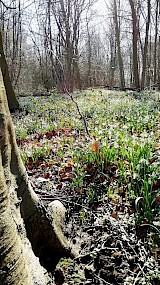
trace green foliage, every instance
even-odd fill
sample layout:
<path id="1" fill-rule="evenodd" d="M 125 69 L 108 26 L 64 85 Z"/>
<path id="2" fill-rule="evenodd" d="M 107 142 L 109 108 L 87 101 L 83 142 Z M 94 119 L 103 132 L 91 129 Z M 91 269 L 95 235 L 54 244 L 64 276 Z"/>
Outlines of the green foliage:
<path id="1" fill-rule="evenodd" d="M 72 191 L 78 191 L 81 203 L 86 203 L 90 205 L 96 203 L 105 195 L 107 195 L 107 191 L 119 194 L 128 204 L 133 201 L 138 201 L 135 215 L 137 223 L 142 224 L 146 221 L 150 224 L 154 224 L 155 220 L 157 221 L 159 214 L 159 205 L 154 202 L 159 192 L 159 188 L 154 189 L 160 171 L 159 154 L 159 130 L 160 126 L 159 121 L 159 117 L 160 107 L 157 103 L 157 98 L 155 93 L 137 93 L 127 94 L 123 92 L 103 91 L 93 90 L 74 95 L 78 103 L 83 116 L 85 116 L 89 131 L 93 140 L 89 140 L 84 133 L 84 125 L 75 108 L 75 105 L 65 96 L 60 97 L 53 95 L 47 98 L 29 98 L 22 103 L 24 110 L 27 110 L 28 114 L 25 118 L 21 118 L 19 121 L 15 120 L 17 137 L 25 141 L 32 134 L 43 134 L 41 145 L 28 148 L 22 144 L 22 157 L 25 164 L 31 156 L 32 162 L 41 158 L 54 160 L 60 166 L 64 176 L 67 163 L 72 159 L 74 163 L 66 170 L 70 172 L 65 176 L 70 180 Z M 50 139 L 45 136 L 47 132 L 52 132 Z"/>

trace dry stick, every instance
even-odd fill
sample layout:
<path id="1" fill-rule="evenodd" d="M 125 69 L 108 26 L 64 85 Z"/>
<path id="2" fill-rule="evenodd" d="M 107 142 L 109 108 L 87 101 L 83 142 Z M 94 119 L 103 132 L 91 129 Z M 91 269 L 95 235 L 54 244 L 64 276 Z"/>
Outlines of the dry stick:
<path id="1" fill-rule="evenodd" d="M 144 265 L 142 268 L 138 263 L 138 268 L 139 266 L 140 270 L 135 278 L 133 285 L 135 285 L 138 280 L 138 279 L 142 272 L 143 276 L 145 275 L 144 270 L 144 269 L 146 265 L 144 263 Z"/>
<path id="2" fill-rule="evenodd" d="M 103 283 L 107 285 L 111 285 L 111 283 L 109 283 L 106 281 L 101 277 L 94 273 L 93 276 L 94 274 L 95 278 L 99 279 L 98 280 L 103 282 Z"/>
<path id="3" fill-rule="evenodd" d="M 64 86 L 65 90 L 64 90 L 66 93 L 70 98 L 75 105 L 78 112 L 80 116 L 80 117 L 83 121 L 86 133 L 87 134 L 89 138 L 91 138 L 87 125 L 86 119 L 85 118 L 82 114 L 79 108 L 78 103 L 74 100 L 73 96 L 68 90 L 66 86 L 66 81 Z"/>
<path id="4" fill-rule="evenodd" d="M 124 248 L 122 241 L 119 241 L 120 244 L 122 249 L 123 250 L 127 260 L 129 260 L 129 257 L 126 250 Z"/>
<path id="5" fill-rule="evenodd" d="M 66 82 L 64 68 L 62 63 L 59 59 L 54 53 L 52 50 L 48 49 L 48 53 L 49 52 L 53 53 L 56 58 L 58 61 L 60 65 L 60 69 L 61 67 L 64 83 L 64 92 L 68 95 L 71 100 L 75 105 L 79 115 L 80 115 L 80 117 L 83 121 L 85 130 L 88 137 L 91 138 L 88 128 L 87 123 L 85 118 L 82 114 L 81 112 L 78 104 L 73 97 L 73 96 L 68 90 Z"/>

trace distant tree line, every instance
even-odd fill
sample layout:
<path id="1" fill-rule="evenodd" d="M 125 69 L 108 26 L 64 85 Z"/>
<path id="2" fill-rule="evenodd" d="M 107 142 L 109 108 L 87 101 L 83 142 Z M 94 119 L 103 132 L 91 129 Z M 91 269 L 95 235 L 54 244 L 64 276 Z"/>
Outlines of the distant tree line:
<path id="1" fill-rule="evenodd" d="M 118 87 L 123 90 L 127 88 L 142 90 L 151 86 L 160 88 L 160 0 L 116 0 L 104 1 L 104 8 L 100 10 L 99 6 L 103 3 L 96 0 L 53 0 L 41 1 L 43 0 L 27 1 L 15 0 L 11 2 L 11 5 L 9 0 L 4 3 L 0 2 L 1 27 L 5 53 L 9 68 L 12 84 L 17 91 L 24 91 L 37 90 L 42 87 L 47 90 L 55 88 L 63 92 L 78 89 L 83 89 L 88 87 L 103 86 L 110 88 Z"/>

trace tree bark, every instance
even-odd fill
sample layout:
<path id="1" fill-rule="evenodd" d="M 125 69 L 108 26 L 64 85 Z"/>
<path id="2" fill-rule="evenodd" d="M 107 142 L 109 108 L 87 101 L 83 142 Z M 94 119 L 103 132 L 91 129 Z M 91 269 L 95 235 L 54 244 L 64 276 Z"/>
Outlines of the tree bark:
<path id="1" fill-rule="evenodd" d="M 58 211 L 47 211 L 33 190 L 27 176 L 26 170 L 22 162 L 16 141 L 15 132 L 9 110 L 1 70 L 0 73 L 0 132 L 1 142 L 0 146 L 2 158 L 2 164 L 7 188 L 7 192 L 9 189 L 16 190 L 18 197 L 21 197 L 21 214 L 25 224 L 27 236 L 31 243 L 35 255 L 39 257 L 40 263 L 49 271 L 53 270 L 61 257 L 74 257 L 74 254 L 63 234 L 61 228 L 61 224 Z M 0 171 L 1 176 L 2 168 L 1 166 Z M 1 198 L 1 203 L 4 201 Z M 1 187 L 3 190 L 3 185 Z"/>
<path id="2" fill-rule="evenodd" d="M 137 18 L 135 9 L 133 0 L 129 0 L 130 6 L 131 6 L 132 16 L 132 24 L 133 30 L 132 34 L 133 38 L 133 42 L 132 46 L 133 52 L 133 68 L 134 80 L 135 88 L 138 89 L 140 88 L 139 76 L 138 67 L 138 60 L 137 43 L 138 38 L 137 23 Z"/>
<path id="3" fill-rule="evenodd" d="M 155 23 L 155 33 L 154 48 L 154 56 L 153 60 L 154 66 L 154 84 L 158 83 L 157 82 L 157 54 L 158 38 L 158 14 L 159 0 L 157 0 L 156 3 L 156 13 L 155 18 L 156 16 Z"/>
<path id="4" fill-rule="evenodd" d="M 147 57 L 148 47 L 148 42 L 149 30 L 150 22 L 151 6 L 151 2 L 150 0 L 146 1 L 148 2 L 148 12 L 146 26 L 146 30 L 145 39 L 143 51 L 143 56 L 142 54 L 143 60 L 142 74 L 141 79 L 141 87 L 142 91 L 144 89 L 146 74 Z"/>
<path id="5" fill-rule="evenodd" d="M 19 109 L 19 103 L 17 99 L 14 91 L 12 86 L 9 74 L 8 66 L 5 58 L 3 46 L 2 36 L 2 32 L 0 30 L 0 66 L 2 73 L 5 87 L 8 103 L 10 111 L 16 111 L 14 110 Z"/>
<path id="6" fill-rule="evenodd" d="M 22 243 L 18 235 L 15 223 L 14 222 L 10 208 L 8 195 L 7 190 L 6 181 L 2 164 L 2 156 L 0 153 L 0 284 L 7 285 L 32 285 L 33 283 L 27 267 L 25 263 L 25 257 L 23 251 Z"/>
<path id="7" fill-rule="evenodd" d="M 124 90 L 125 90 L 125 84 L 124 71 L 122 55 L 121 51 L 120 38 L 120 30 L 118 22 L 117 11 L 117 5 L 116 0 L 114 0 L 114 12 L 115 26 L 116 38 L 117 44 L 118 58 L 120 74 L 120 81 L 121 89 Z"/>
<path id="8" fill-rule="evenodd" d="M 158 88 L 160 91 L 160 36 L 159 34 L 158 45 L 158 75 L 157 73 L 158 79 Z"/>
<path id="9" fill-rule="evenodd" d="M 7 115 L 4 111 L 6 103 L 4 100 L 5 94 L 5 90 L 1 81 L 0 82 L 0 284 L 7 285 L 32 285 L 33 283 L 27 267 L 25 263 L 25 257 L 23 251 L 22 243 L 18 234 L 15 223 L 13 219 L 9 202 L 9 196 L 8 189 L 12 186 L 9 183 L 10 179 L 8 171 L 9 165 L 9 161 L 6 160 L 5 157 L 6 152 L 11 153 L 11 148 L 8 147 L 9 134 L 7 130 Z"/>
<path id="10" fill-rule="evenodd" d="M 116 52 L 115 36 L 113 35 L 112 37 L 112 34 L 109 41 L 110 43 L 111 57 L 110 62 L 110 66 L 109 81 L 109 86 L 112 88 L 114 85 L 115 68 Z"/>

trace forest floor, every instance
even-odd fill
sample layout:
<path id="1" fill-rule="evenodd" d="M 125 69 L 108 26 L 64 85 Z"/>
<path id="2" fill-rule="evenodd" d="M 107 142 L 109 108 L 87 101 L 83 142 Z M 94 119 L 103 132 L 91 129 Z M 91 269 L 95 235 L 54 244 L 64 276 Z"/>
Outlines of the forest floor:
<path id="1" fill-rule="evenodd" d="M 81 111 L 81 115 L 77 113 L 76 105 L 65 95 L 52 94 L 44 97 L 28 96 L 19 98 L 22 106 L 22 111 L 12 115 L 16 131 L 17 139 L 23 161 L 34 189 L 45 205 L 58 198 L 66 207 L 67 211 L 65 223 L 65 234 L 75 249 L 80 253 L 76 259 L 61 259 L 54 273 L 54 278 L 57 285 L 65 284 L 90 285 L 117 284 L 132 285 L 139 284 L 156 285 L 160 284 L 160 94 L 152 92 L 137 93 L 133 92 L 115 92 L 107 90 L 88 90 L 82 93 L 74 94 L 74 98 L 77 102 Z M 83 119 L 84 117 L 90 137 L 86 134 Z"/>

